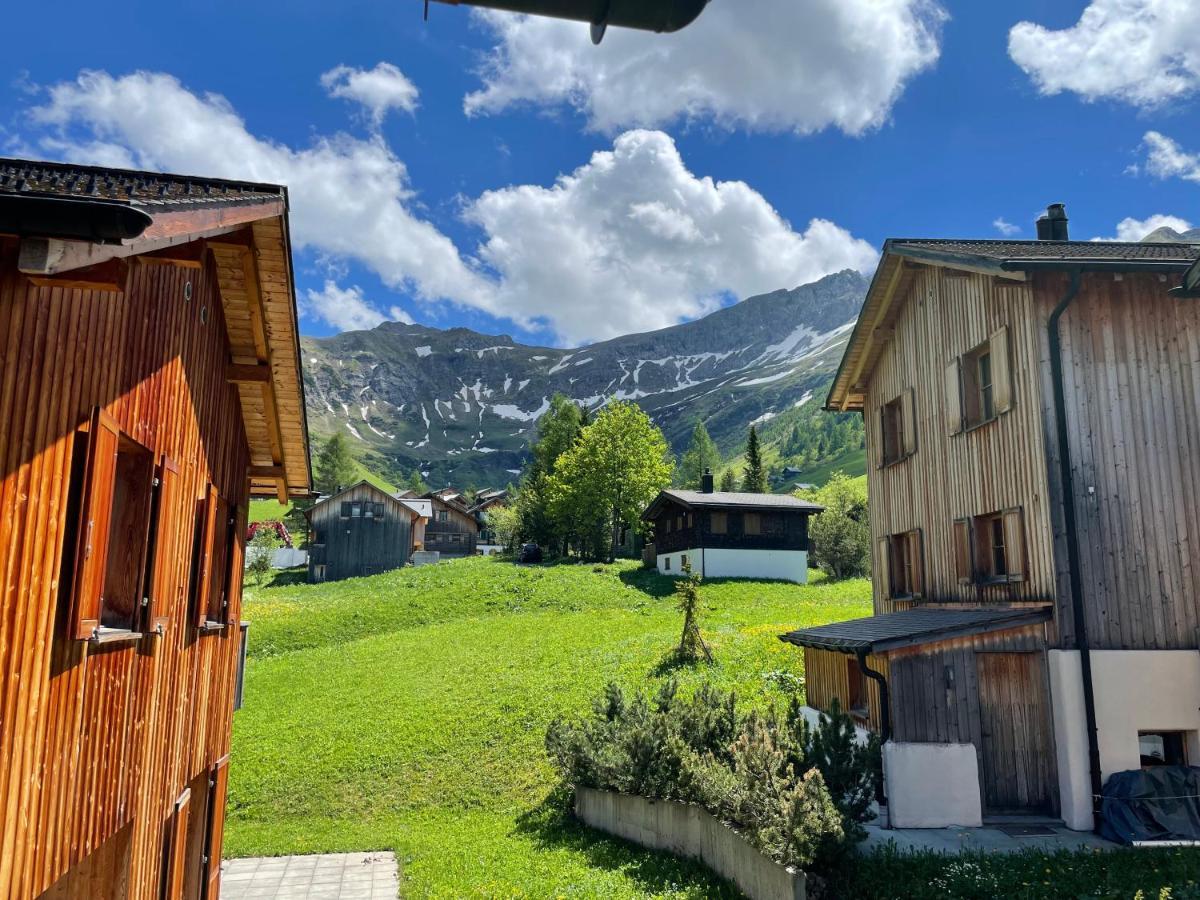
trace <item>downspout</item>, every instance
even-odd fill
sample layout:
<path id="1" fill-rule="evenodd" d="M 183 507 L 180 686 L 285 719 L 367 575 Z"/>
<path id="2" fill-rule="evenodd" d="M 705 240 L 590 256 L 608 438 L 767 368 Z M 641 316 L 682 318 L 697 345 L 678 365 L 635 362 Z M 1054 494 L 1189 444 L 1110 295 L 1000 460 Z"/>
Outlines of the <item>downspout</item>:
<path id="1" fill-rule="evenodd" d="M 860 671 L 867 677 L 877 682 L 880 693 L 880 725 L 881 729 L 880 740 L 881 747 L 891 738 L 890 701 L 888 684 L 886 678 L 881 672 L 871 669 L 867 661 L 868 650 L 859 650 L 856 654 Z M 881 805 L 886 803 L 885 783 L 881 771 L 881 776 L 876 789 L 876 801 Z"/>
<path id="2" fill-rule="evenodd" d="M 1081 270 L 1073 269 L 1066 292 L 1050 315 L 1047 326 L 1050 357 L 1065 530 L 1066 534 L 1071 601 L 1076 643 L 1080 656 L 1086 723 L 1094 824 L 1097 829 L 1102 782 L 1092 671 L 1080 567 L 1079 539 L 1075 510 L 1075 490 L 1071 464 L 1059 326 L 1061 318 L 1080 292 Z"/>

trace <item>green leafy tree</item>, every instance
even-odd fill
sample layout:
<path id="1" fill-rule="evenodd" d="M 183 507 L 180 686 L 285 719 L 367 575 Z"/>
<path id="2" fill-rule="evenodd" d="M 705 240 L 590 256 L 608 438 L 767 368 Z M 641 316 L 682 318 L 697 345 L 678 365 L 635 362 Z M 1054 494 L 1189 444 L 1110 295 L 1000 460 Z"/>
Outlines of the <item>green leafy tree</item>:
<path id="1" fill-rule="evenodd" d="M 259 587 L 271 573 L 273 569 L 273 560 L 274 552 L 282 547 L 282 543 L 274 527 L 259 527 L 250 541 L 247 550 L 249 561 L 248 570 Z"/>
<path id="2" fill-rule="evenodd" d="M 422 495 L 428 492 L 429 488 L 418 469 L 414 469 L 407 480 L 406 489 L 416 494 Z"/>
<path id="3" fill-rule="evenodd" d="M 347 441 L 342 433 L 338 431 L 331 435 L 318 452 L 315 467 L 315 482 L 318 490 L 326 494 L 332 494 L 341 487 L 348 487 L 354 482 L 357 469 Z"/>
<path id="4" fill-rule="evenodd" d="M 561 394 L 556 394 L 551 398 L 549 410 L 538 420 L 538 438 L 532 449 L 534 457 L 534 467 L 546 475 L 553 475 L 559 458 L 574 444 L 584 424 L 586 412 L 569 398 Z"/>
<path id="5" fill-rule="evenodd" d="M 710 664 L 713 660 L 711 652 L 702 637 L 699 624 L 700 586 L 702 580 L 700 575 L 692 571 L 690 565 L 684 567 L 684 576 L 676 585 L 677 607 L 684 616 L 683 628 L 677 654 L 680 659 L 687 662 L 696 662 L 702 657 Z"/>
<path id="6" fill-rule="evenodd" d="M 496 541 L 504 548 L 505 552 L 514 552 L 520 537 L 520 514 L 518 508 L 514 505 L 501 505 L 492 507 L 485 512 L 485 519 L 488 529 L 494 533 Z"/>
<path id="7" fill-rule="evenodd" d="M 726 469 L 721 477 L 719 490 L 723 492 L 733 492 L 737 491 L 736 476 L 733 469 Z"/>
<path id="8" fill-rule="evenodd" d="M 554 474 L 560 457 L 575 444 L 579 437 L 586 412 L 564 395 L 556 394 L 551 398 L 549 410 L 538 421 L 538 438 L 532 447 L 533 461 L 525 477 L 513 506 L 517 510 L 519 539 L 532 541 L 554 553 L 564 552 L 572 536 L 569 532 L 559 527 L 550 514 L 549 480 Z"/>
<path id="9" fill-rule="evenodd" d="M 870 553 L 870 532 L 867 514 L 867 497 L 865 485 L 838 471 L 816 494 L 816 501 L 825 507 L 825 511 L 811 520 L 810 536 L 816 563 L 833 578 L 844 578 L 864 575 L 868 572 Z"/>
<path id="10" fill-rule="evenodd" d="M 706 469 L 715 470 L 720 467 L 721 460 L 719 451 L 710 436 L 703 421 L 697 421 L 692 433 L 690 442 L 681 459 L 675 482 L 677 486 L 689 489 L 700 489 L 703 474 Z"/>
<path id="11" fill-rule="evenodd" d="M 743 491 L 750 493 L 767 493 L 767 483 L 766 472 L 763 465 L 759 440 L 756 428 L 752 425 L 750 429 L 745 457 L 746 461 L 743 479 Z"/>
<path id="12" fill-rule="evenodd" d="M 637 405 L 617 402 L 604 408 L 590 425 L 584 428 L 575 444 L 558 458 L 555 470 L 548 483 L 550 509 L 553 520 L 567 531 L 576 534 L 585 553 L 596 559 L 603 555 L 606 540 L 608 545 L 608 560 L 615 557 L 622 526 L 639 527 L 641 513 L 659 492 L 670 484 L 673 464 L 664 435 Z"/>

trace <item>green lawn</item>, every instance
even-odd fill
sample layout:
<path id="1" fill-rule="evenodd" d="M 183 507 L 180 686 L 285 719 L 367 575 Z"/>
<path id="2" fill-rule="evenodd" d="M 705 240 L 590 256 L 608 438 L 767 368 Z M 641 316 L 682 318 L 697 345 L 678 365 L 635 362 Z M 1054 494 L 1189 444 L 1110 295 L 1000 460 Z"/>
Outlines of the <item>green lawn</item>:
<path id="1" fill-rule="evenodd" d="M 716 666 L 672 671 L 663 666 L 681 625 L 668 580 L 625 563 L 609 566 L 518 567 L 496 559 L 469 559 L 330 585 L 287 585 L 248 592 L 244 611 L 251 624 L 245 706 L 235 721 L 227 854 L 236 855 L 394 848 L 404 861 L 407 897 L 729 897 L 727 890 L 698 867 L 601 837 L 563 818 L 551 793 L 556 783 L 541 746 L 547 723 L 556 715 L 582 712 L 610 679 L 644 689 L 672 673 L 689 685 L 707 677 L 751 699 L 781 699 L 802 675 L 801 654 L 776 638 L 785 629 L 868 614 L 870 585 L 864 580 L 828 584 L 815 572 L 810 587 L 762 582 L 716 582 L 704 585 L 704 631 L 715 652 Z"/>

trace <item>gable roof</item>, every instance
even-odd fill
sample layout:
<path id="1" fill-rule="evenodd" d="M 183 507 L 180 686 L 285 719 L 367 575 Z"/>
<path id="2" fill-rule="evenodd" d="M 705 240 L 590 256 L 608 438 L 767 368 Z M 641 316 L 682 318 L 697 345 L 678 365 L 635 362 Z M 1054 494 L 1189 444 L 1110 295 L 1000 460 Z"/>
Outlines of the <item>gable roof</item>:
<path id="1" fill-rule="evenodd" d="M 926 605 L 907 610 L 798 630 L 778 636 L 782 641 L 803 647 L 851 653 L 875 653 L 936 642 L 962 636 L 1016 628 L 1049 620 L 1052 612 L 1052 606 L 1025 607 L 945 608 Z"/>
<path id="2" fill-rule="evenodd" d="M 882 255 L 826 400 L 825 408 L 834 411 L 861 410 L 863 401 L 861 378 L 869 371 L 872 352 L 885 337 L 884 320 L 894 303 L 903 299 L 907 261 L 987 274 L 1018 283 L 1025 281 L 1030 273 L 1041 271 L 1085 271 L 1183 273 L 1200 258 L 1200 245 L 1184 243 L 1023 240 L 973 240 L 892 238 L 884 243 Z"/>
<path id="3" fill-rule="evenodd" d="M 815 514 L 823 511 L 824 507 L 789 495 L 736 492 L 704 492 L 691 490 L 669 489 L 661 492 L 642 515 L 643 520 L 649 520 L 655 517 L 667 503 L 673 503 L 689 509 L 696 508 L 781 511 Z"/>
<path id="4" fill-rule="evenodd" d="M 381 489 L 367 480 L 363 479 L 330 495 L 318 499 L 305 513 L 308 517 L 316 510 L 334 502 L 340 501 L 345 495 L 365 487 L 369 489 L 371 493 L 382 499 L 386 500 L 393 508 L 399 508 L 407 512 L 415 518 L 420 515 L 417 510 L 407 505 L 404 501 Z"/>
<path id="5" fill-rule="evenodd" d="M 432 519 L 432 500 L 410 498 L 401 495 L 397 497 L 401 504 L 413 510 L 419 517 L 427 519 Z"/>

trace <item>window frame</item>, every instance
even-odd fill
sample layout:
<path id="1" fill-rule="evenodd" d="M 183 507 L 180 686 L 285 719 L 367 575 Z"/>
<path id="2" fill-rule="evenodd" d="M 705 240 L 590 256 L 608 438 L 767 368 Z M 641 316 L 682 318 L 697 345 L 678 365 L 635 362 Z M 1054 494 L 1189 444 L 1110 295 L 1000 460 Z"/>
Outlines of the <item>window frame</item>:
<path id="1" fill-rule="evenodd" d="M 743 536 L 761 536 L 763 533 L 762 520 L 762 514 L 757 512 L 744 512 L 742 516 Z M 754 524 L 752 529 L 751 525 L 752 521 Z"/>
<path id="2" fill-rule="evenodd" d="M 1002 327 L 952 361 L 946 371 L 946 386 L 950 434 L 971 432 L 995 421 L 1013 408 L 1013 388 L 1007 325 Z"/>
<path id="3" fill-rule="evenodd" d="M 856 719 L 864 720 L 869 717 L 870 709 L 867 679 L 857 657 L 850 655 L 846 657 L 846 671 L 847 695 L 845 699 L 845 712 Z"/>
<path id="4" fill-rule="evenodd" d="M 959 584 L 983 587 L 1026 581 L 1027 576 L 1027 543 L 1023 507 L 1010 507 L 996 511 L 957 519 L 953 522 L 956 569 Z"/>
<path id="5" fill-rule="evenodd" d="M 718 535 L 728 535 L 728 513 L 724 511 L 713 511 L 709 513 L 709 530 L 711 534 Z M 721 524 L 718 528 L 718 522 Z"/>
<path id="6" fill-rule="evenodd" d="M 881 406 L 880 411 L 881 435 L 881 466 L 887 467 L 900 462 L 906 458 L 904 451 L 904 421 L 903 398 L 899 395 Z"/>

